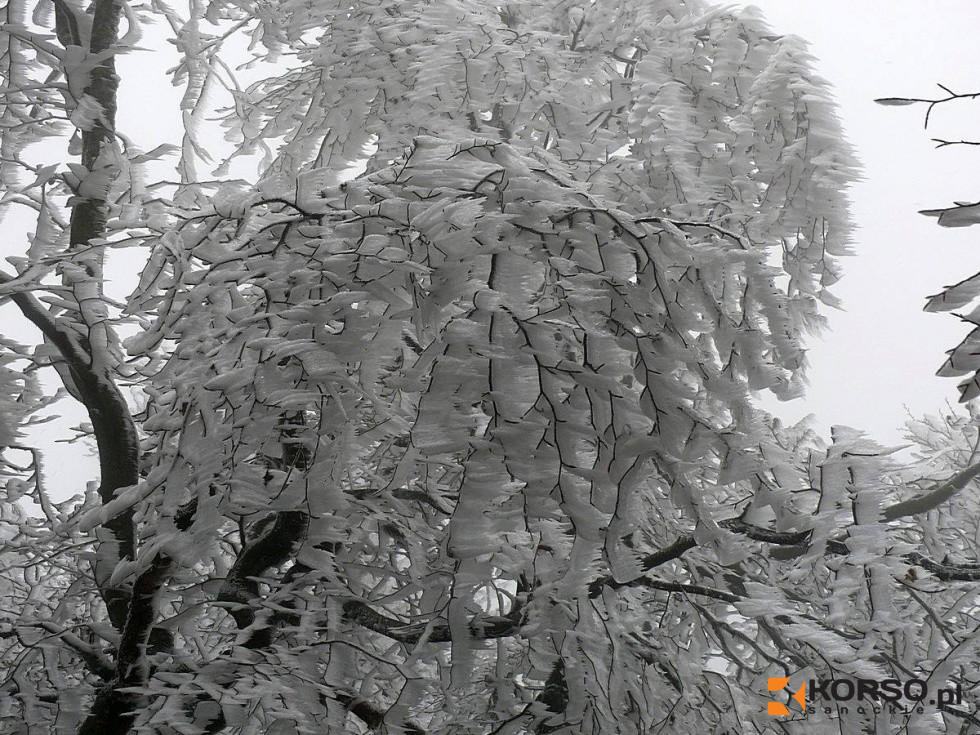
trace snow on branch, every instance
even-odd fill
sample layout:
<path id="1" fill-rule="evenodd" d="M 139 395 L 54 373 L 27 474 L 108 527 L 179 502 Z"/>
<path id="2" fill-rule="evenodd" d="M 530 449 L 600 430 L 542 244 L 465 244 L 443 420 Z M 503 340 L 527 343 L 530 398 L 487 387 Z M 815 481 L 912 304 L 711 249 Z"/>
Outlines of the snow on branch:
<path id="1" fill-rule="evenodd" d="M 884 106 L 904 106 L 922 103 L 928 104 L 924 122 L 924 127 L 928 128 L 930 116 L 935 106 L 957 100 L 966 100 L 980 98 L 980 92 L 976 93 L 956 93 L 947 87 L 941 84 L 936 85 L 945 92 L 948 96 L 939 98 L 918 98 L 896 97 L 881 98 L 875 99 L 875 102 Z"/>
<path id="2" fill-rule="evenodd" d="M 944 482 L 939 484 L 926 494 L 896 503 L 884 509 L 882 517 L 885 522 L 927 512 L 937 507 L 948 500 L 965 487 L 980 474 L 980 462 L 963 469 Z"/>

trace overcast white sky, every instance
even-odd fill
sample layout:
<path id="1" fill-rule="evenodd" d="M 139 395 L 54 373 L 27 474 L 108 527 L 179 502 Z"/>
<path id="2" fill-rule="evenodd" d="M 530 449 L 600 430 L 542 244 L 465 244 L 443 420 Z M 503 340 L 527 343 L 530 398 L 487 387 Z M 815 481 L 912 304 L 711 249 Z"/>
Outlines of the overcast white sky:
<path id="1" fill-rule="evenodd" d="M 980 22 L 980 0 L 757 0 L 743 4 L 760 7 L 776 32 L 797 34 L 810 42 L 818 73 L 833 85 L 847 135 L 863 163 L 865 179 L 852 189 L 856 256 L 845 262 L 845 276 L 834 292 L 844 300 L 846 311 L 829 313 L 831 329 L 820 339 L 810 339 L 810 389 L 806 397 L 788 404 L 766 405 L 790 421 L 814 412 L 825 435 L 834 423 L 863 429 L 885 444 L 899 442 L 907 408 L 914 414 L 941 410 L 946 401 L 956 401 L 956 381 L 933 376 L 945 355 L 966 333 L 965 326 L 949 314 L 926 314 L 920 311 L 926 297 L 980 269 L 980 227 L 949 230 L 916 213 L 919 209 L 949 205 L 955 200 L 980 200 L 980 147 L 953 147 L 935 151 L 930 137 L 980 139 L 980 102 L 956 102 L 935 109 L 929 132 L 922 129 L 922 107 L 880 107 L 871 100 L 883 96 L 929 97 L 940 94 L 937 81 L 959 92 L 980 91 L 980 45 L 975 41 Z M 171 138 L 178 123 L 174 91 L 162 73 L 171 62 L 140 51 L 120 60 L 121 90 L 118 128 L 148 149 Z M 62 445 L 48 455 L 48 471 L 51 487 L 62 485 L 66 496 L 82 490 L 92 462 L 81 459 L 81 448 Z M 4 333 L 13 333 L 10 307 L 1 312 Z M 2 224 L 6 236 L 12 234 L 9 221 Z"/>

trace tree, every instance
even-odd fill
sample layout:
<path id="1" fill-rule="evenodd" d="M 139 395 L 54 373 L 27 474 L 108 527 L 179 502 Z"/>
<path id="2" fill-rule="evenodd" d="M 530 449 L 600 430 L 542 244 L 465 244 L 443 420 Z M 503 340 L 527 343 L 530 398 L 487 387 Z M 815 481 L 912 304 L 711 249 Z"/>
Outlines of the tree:
<path id="1" fill-rule="evenodd" d="M 917 495 L 880 448 L 843 429 L 826 446 L 803 427 L 783 428 L 753 404 L 760 390 L 787 397 L 801 390 L 804 334 L 818 326 L 848 240 L 844 188 L 852 172 L 828 95 L 797 38 L 773 36 L 752 12 L 707 9 L 697 2 L 461 2 L 190 3 L 183 14 L 161 2 L 139 8 L 98 0 L 91 15 L 59 0 L 53 8 L 7 4 L 2 161 L 7 207 L 26 207 L 38 217 L 28 252 L 3 279 L 2 293 L 43 336 L 33 348 L 4 341 L 5 547 L 1 718 L 11 732 L 104 733 L 330 732 L 487 733 L 712 732 L 795 731 L 833 721 L 850 733 L 871 727 L 874 714 L 832 711 L 783 722 L 766 715 L 766 678 L 927 673 L 932 686 L 961 677 L 974 638 L 896 637 L 922 616 L 906 579 L 912 570 L 950 586 L 980 576 L 977 564 L 936 559 L 910 519 L 961 493 L 978 471 L 971 463 Z M 166 20 L 182 58 L 174 73 L 185 88 L 178 182 L 146 185 L 140 168 L 169 149 L 136 152 L 114 128 L 116 54 L 130 47 L 151 11 Z M 100 459 L 100 485 L 85 498 L 56 502 L 45 493 L 41 456 L 21 435 L 42 408 L 70 397 L 85 406 Z M 209 89 L 224 82 L 232 94 L 223 122 L 241 154 L 268 152 L 255 183 L 200 178 Z M 230 82 L 220 52 L 240 34 L 291 65 L 242 89 Z M 139 247 L 147 254 L 138 289 L 122 304 L 102 297 L 105 252 Z M 974 727 L 973 709 L 946 705 L 923 714 L 878 716 L 925 732 L 938 731 L 941 716 Z M 82 162 L 42 168 L 26 161 L 37 141 L 64 135 Z M 68 395 L 46 396 L 38 376 L 52 366 Z"/>

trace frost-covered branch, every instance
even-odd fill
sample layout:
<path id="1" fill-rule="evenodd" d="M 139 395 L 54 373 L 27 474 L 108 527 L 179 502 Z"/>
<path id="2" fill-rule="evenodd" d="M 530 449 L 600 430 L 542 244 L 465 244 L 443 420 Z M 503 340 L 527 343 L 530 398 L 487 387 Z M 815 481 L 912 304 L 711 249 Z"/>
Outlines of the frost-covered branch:
<path id="1" fill-rule="evenodd" d="M 5 294 L 18 307 L 23 315 L 49 339 L 52 343 L 56 345 L 73 372 L 83 373 L 87 368 L 90 357 L 69 331 L 63 328 L 57 320 L 39 300 L 31 294 L 21 291 Z M 12 282 L 15 278 L 0 271 L 0 285 Z"/>
<path id="2" fill-rule="evenodd" d="M 741 249 L 746 250 L 751 249 L 745 238 L 737 233 L 710 222 L 688 221 L 670 219 L 663 217 L 640 217 L 635 220 L 638 223 L 645 223 L 666 224 L 681 229 L 706 229 L 719 235 L 723 238 L 729 240 Z"/>
<path id="3" fill-rule="evenodd" d="M 422 641 L 430 643 L 444 643 L 453 641 L 453 631 L 448 623 L 406 623 L 378 612 L 365 603 L 357 600 L 349 600 L 342 604 L 346 620 L 402 643 L 416 644 Z M 730 603 L 739 601 L 742 597 L 702 585 L 676 582 L 648 577 L 642 577 L 627 583 L 617 583 L 610 577 L 603 577 L 590 584 L 589 595 L 592 599 L 600 597 L 605 588 L 614 589 L 632 586 L 641 586 L 649 589 L 708 597 Z M 503 616 L 495 615 L 479 615 L 469 622 L 469 637 L 475 641 L 491 640 L 519 636 L 523 623 L 523 609 L 516 605 L 509 614 Z"/>
<path id="4" fill-rule="evenodd" d="M 108 680 L 113 677 L 115 670 L 112 660 L 96 647 L 86 642 L 76 634 L 49 621 L 41 621 L 31 625 L 45 631 L 75 651 L 91 672 L 103 680 Z M 18 633 L 13 628 L 0 631 L 0 639 L 15 637 Z"/>
<path id="5" fill-rule="evenodd" d="M 161 551 L 156 553 L 146 568 L 136 577 L 128 600 L 126 620 L 119 637 L 112 679 L 98 691 L 92 710 L 84 722 L 80 733 L 128 733 L 140 703 L 140 697 L 132 691 L 133 687 L 145 686 L 150 671 L 147 657 L 149 644 L 157 631 L 154 627 L 158 614 L 158 604 L 161 591 L 169 579 L 175 563 L 168 554 Z M 178 531 L 187 531 L 193 523 L 197 507 L 197 498 L 192 498 L 174 514 L 174 524 Z M 160 630 L 164 637 L 169 637 L 169 633 Z"/>
<path id="6" fill-rule="evenodd" d="M 383 727 L 386 712 L 373 705 L 361 698 L 348 694 L 338 692 L 335 696 L 337 700 L 343 704 L 349 712 L 357 717 L 371 729 L 377 730 Z M 426 735 L 426 731 L 416 724 L 409 722 L 403 726 L 404 735 Z"/>
<path id="7" fill-rule="evenodd" d="M 80 317 L 86 328 L 86 336 L 80 341 L 34 297 L 25 292 L 11 293 L 10 297 L 27 319 L 37 326 L 66 361 L 73 385 L 69 389 L 75 391 L 89 413 L 99 451 L 101 481 L 99 492 L 104 503 L 111 501 L 118 489 L 138 483 L 139 442 L 135 426 L 125 399 L 114 382 L 111 364 L 105 353 L 108 346 L 106 315 L 102 298 L 101 248 L 81 256 L 64 271 L 68 285 L 72 286 Z M 118 79 L 114 70 L 112 46 L 116 43 L 123 3 L 115 0 L 95 0 L 90 38 L 84 51 L 99 60 L 89 74 L 87 87 L 76 92 L 89 96 L 98 112 L 92 125 L 82 124 L 81 165 L 93 179 L 103 175 L 94 171 L 106 166 L 103 152 L 114 143 L 114 119 Z M 97 580 L 113 623 L 120 629 L 125 623 L 128 591 L 108 582 L 118 559 L 135 559 L 135 537 L 131 514 L 124 513 L 105 523 L 113 538 L 111 542 L 103 544 L 95 563 Z M 70 242 L 73 250 L 86 248 L 106 234 L 108 179 L 105 172 L 106 184 L 104 191 L 98 186 L 79 191 L 73 202 Z M 64 2 L 56 6 L 56 29 L 62 42 L 81 39 L 73 11 Z M 0 283 L 10 282 L 14 278 L 0 274 Z M 63 69 L 67 78 L 76 69 Z"/>
<path id="8" fill-rule="evenodd" d="M 400 642 L 413 644 L 422 641 L 434 643 L 444 643 L 453 641 L 453 632 L 448 623 L 422 623 L 408 624 L 386 615 L 379 613 L 365 603 L 355 600 L 347 600 L 343 605 L 346 620 Z M 521 626 L 521 608 L 515 608 L 509 615 L 503 616 L 486 615 L 475 618 L 469 622 L 469 634 L 473 640 L 489 640 L 510 637 L 518 634 Z"/>
<path id="9" fill-rule="evenodd" d="M 101 477 L 99 493 L 104 503 L 110 502 L 118 489 L 138 483 L 138 440 L 135 425 L 124 397 L 108 373 L 95 367 L 91 355 L 65 327 L 30 293 L 14 292 L 9 297 L 25 317 L 34 324 L 57 349 L 67 364 L 73 386 L 88 411 L 95 433 L 99 454 Z M 118 558 L 135 558 L 135 540 L 131 513 L 122 513 L 107 521 L 106 526 L 116 540 Z M 110 616 L 120 630 L 125 620 L 126 592 L 105 587 L 104 591 Z M 100 583 L 109 577 L 112 570 L 103 568 L 100 572 Z M 0 284 L 12 280 L 10 276 L 0 273 Z"/>
<path id="10" fill-rule="evenodd" d="M 295 548 L 305 534 L 308 522 L 307 514 L 300 511 L 279 511 L 266 521 L 256 537 L 246 542 L 221 586 L 218 596 L 220 602 L 229 603 L 229 611 L 241 631 L 249 628 L 256 622 L 255 607 L 259 597 L 258 579 L 270 568 L 281 564 L 290 559 Z M 253 631 L 248 647 L 261 646 L 258 638 L 264 638 L 260 631 Z"/>
<path id="11" fill-rule="evenodd" d="M 811 538 L 811 531 L 796 531 L 780 532 L 757 526 L 736 518 L 719 522 L 719 526 L 733 533 L 743 535 L 753 540 L 779 547 L 786 547 L 786 551 L 777 557 L 784 559 L 803 554 Z M 957 564 L 948 562 L 936 562 L 920 552 L 911 552 L 902 556 L 910 565 L 919 566 L 943 581 L 975 581 L 980 579 L 980 563 Z M 676 560 L 698 545 L 693 534 L 678 539 L 669 546 L 645 556 L 639 565 L 643 571 L 649 571 L 670 561 Z M 591 586 L 591 590 L 598 591 L 604 586 L 616 588 L 630 586 L 652 586 L 649 579 L 641 576 L 627 582 L 617 582 L 610 577 L 605 577 L 595 580 Z M 851 553 L 844 537 L 836 537 L 826 541 L 826 552 L 835 555 L 847 555 Z M 724 599 L 713 591 L 706 590 L 694 593 Z M 968 469 L 972 474 L 962 482 L 967 481 L 980 472 L 975 466 Z M 945 483 L 942 490 L 949 491 Z M 725 597 L 728 593 L 719 593 Z M 900 518 L 910 513 L 903 513 Z"/>
<path id="12" fill-rule="evenodd" d="M 616 589 L 626 587 L 640 587 L 662 591 L 706 597 L 729 603 L 739 602 L 742 598 L 741 596 L 699 584 L 691 584 L 658 579 L 647 576 L 642 576 L 625 583 L 617 582 L 608 577 L 604 577 L 597 580 L 590 585 L 590 596 L 597 597 L 601 594 L 603 588 Z"/>
<path id="13" fill-rule="evenodd" d="M 915 98 L 899 97 L 879 98 L 875 100 L 876 103 L 886 106 L 903 106 L 921 103 L 928 104 L 924 122 L 924 127 L 928 128 L 929 120 L 931 113 L 936 106 L 956 100 L 966 100 L 980 98 L 980 92 L 976 93 L 956 93 L 947 87 L 941 84 L 937 84 L 947 95 L 946 97 L 936 98 Z"/>
<path id="14" fill-rule="evenodd" d="M 980 474 L 980 462 L 962 470 L 924 495 L 902 501 L 885 508 L 882 514 L 883 521 L 890 521 L 927 512 L 937 507 L 951 498 L 965 487 Z"/>

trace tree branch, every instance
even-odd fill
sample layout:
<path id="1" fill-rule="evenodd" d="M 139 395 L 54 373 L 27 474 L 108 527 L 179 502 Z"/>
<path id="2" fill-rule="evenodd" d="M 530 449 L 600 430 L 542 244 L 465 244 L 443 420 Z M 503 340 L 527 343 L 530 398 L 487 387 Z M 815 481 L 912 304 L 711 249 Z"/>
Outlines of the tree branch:
<path id="1" fill-rule="evenodd" d="M 114 676 L 115 668 L 111 660 L 100 651 L 70 631 L 62 628 L 50 621 L 41 621 L 24 627 L 35 627 L 40 628 L 60 640 L 76 652 L 92 673 L 104 680 L 109 680 Z M 0 638 L 9 638 L 17 635 L 15 628 L 0 631 Z"/>
<path id="2" fill-rule="evenodd" d="M 348 600 L 343 603 L 343 611 L 346 619 L 367 629 L 403 643 L 414 644 L 422 640 L 433 643 L 445 643 L 453 640 L 448 623 L 441 622 L 433 625 L 422 623 L 408 624 L 378 612 L 362 601 L 356 600 Z M 479 616 L 470 621 L 470 634 L 474 640 L 486 640 L 510 637 L 518 634 L 521 626 L 521 609 L 516 608 L 507 616 Z"/>
<path id="3" fill-rule="evenodd" d="M 669 224 L 680 229 L 707 229 L 735 243 L 741 249 L 746 250 L 750 249 L 744 238 L 736 233 L 709 222 L 691 221 L 681 221 L 660 217 L 642 217 L 635 220 L 638 223 L 644 223 Z"/>
<path id="4" fill-rule="evenodd" d="M 90 357 L 69 331 L 64 329 L 58 324 L 56 319 L 39 300 L 29 293 L 17 291 L 3 296 L 12 300 L 18 307 L 22 314 L 33 324 L 57 347 L 73 372 L 83 372 L 88 369 Z M 0 285 L 14 282 L 16 278 L 0 271 Z"/>
<path id="5" fill-rule="evenodd" d="M 270 568 L 282 564 L 290 558 L 295 547 L 305 535 L 308 522 L 308 516 L 302 511 L 278 511 L 253 540 L 246 542 L 219 590 L 218 601 L 231 603 L 229 611 L 241 631 L 251 627 L 256 619 L 254 606 L 259 594 L 258 579 Z M 264 629 L 253 632 L 245 646 L 253 648 L 261 648 L 271 640 L 271 631 Z"/>
<path id="6" fill-rule="evenodd" d="M 66 363 L 74 385 L 92 423 L 98 448 L 100 467 L 100 486 L 98 491 L 103 503 L 110 503 L 118 489 L 134 485 L 139 481 L 138 465 L 139 443 L 137 432 L 126 401 L 108 373 L 99 371 L 93 364 L 91 356 L 69 331 L 60 325 L 55 317 L 30 293 L 14 292 L 9 297 L 22 313 L 56 347 Z M 117 515 L 105 523 L 118 545 L 116 557 L 135 559 L 135 535 L 132 522 L 132 511 Z M 123 590 L 105 588 L 104 581 L 112 571 L 103 569 L 97 579 L 112 622 L 120 631 L 125 623 L 128 593 Z M 0 272 L 0 284 L 14 280 L 11 276 Z"/>
<path id="7" fill-rule="evenodd" d="M 146 647 L 156 616 L 159 593 L 169 576 L 174 562 L 169 555 L 158 553 L 151 561 L 149 567 L 138 576 L 133 586 L 126 623 L 122 633 L 117 659 L 117 680 L 120 686 L 131 686 L 144 683 L 148 672 L 146 664 Z"/>
<path id="8" fill-rule="evenodd" d="M 958 492 L 967 486 L 970 481 L 980 475 L 980 462 L 960 471 L 944 482 L 937 485 L 930 491 L 924 495 L 899 502 L 885 508 L 882 516 L 884 521 L 890 521 L 905 517 L 924 513 L 935 508 L 952 497 Z"/>
<path id="9" fill-rule="evenodd" d="M 430 627 L 425 624 L 409 624 L 378 612 L 362 601 L 348 599 L 343 606 L 344 614 L 349 621 L 402 643 L 419 643 L 428 628 L 429 634 L 424 640 L 434 643 L 451 642 L 452 636 L 447 623 L 439 623 Z M 599 577 L 589 585 L 589 597 L 599 597 L 605 588 L 615 589 L 638 587 L 702 596 L 730 603 L 739 602 L 743 597 L 707 586 L 658 579 L 643 575 L 621 583 L 610 576 Z M 720 522 L 718 526 L 756 541 L 792 550 L 789 558 L 803 554 L 811 538 L 811 531 L 780 532 L 756 526 L 735 518 Z M 938 563 L 918 551 L 902 556 L 908 564 L 921 567 L 943 581 L 980 581 L 980 564 Z M 479 617 L 470 622 L 470 634 L 475 641 L 510 637 L 520 634 L 522 609 L 516 608 L 509 615 Z M 646 572 L 680 557 L 698 545 L 692 535 L 680 538 L 669 546 L 645 556 L 641 561 L 641 569 Z M 834 538 L 826 541 L 826 552 L 835 555 L 848 555 L 850 550 L 842 538 Z M 967 476 L 964 470 L 927 497 L 935 498 L 940 490 L 946 492 L 950 484 L 967 482 L 973 475 Z M 969 468 L 975 474 L 980 474 L 980 469 Z"/>
<path id="10" fill-rule="evenodd" d="M 936 143 L 936 147 L 939 148 L 956 145 L 975 146 L 980 146 L 980 141 L 976 141 L 960 140 L 956 141 L 937 138 L 933 138 L 932 141 Z"/>
<path id="11" fill-rule="evenodd" d="M 105 317 L 100 307 L 102 286 L 101 254 L 78 258 L 79 274 L 65 276 L 79 304 L 82 320 L 88 329 L 87 344 L 81 344 L 32 296 L 24 291 L 9 295 L 22 312 L 59 351 L 66 362 L 75 388 L 90 418 L 98 447 L 100 466 L 99 496 L 104 504 L 110 502 L 118 489 L 138 483 L 139 438 L 126 401 L 113 380 L 109 365 L 101 356 L 104 346 L 93 340 L 93 331 L 106 332 Z M 117 80 L 111 48 L 118 38 L 119 18 L 124 0 L 95 0 L 89 53 L 103 58 L 92 70 L 85 91 L 101 108 L 99 119 L 92 126 L 81 131 L 82 143 L 81 162 L 90 173 L 95 169 L 104 146 L 114 142 Z M 111 621 L 120 631 L 126 623 L 129 593 L 125 588 L 107 584 L 115 565 L 122 559 L 136 559 L 135 534 L 130 510 L 111 519 L 105 525 L 115 539 L 111 557 L 104 542 L 95 561 L 95 576 Z M 75 252 L 105 235 L 107 216 L 106 195 L 99 196 L 87 191 L 85 196 L 77 196 L 73 205 L 70 228 L 70 246 Z M 56 33 L 63 44 L 81 39 L 72 10 L 65 2 L 56 6 Z M 0 283 L 8 283 L 15 278 L 0 273 Z"/>
<path id="12" fill-rule="evenodd" d="M 369 727 L 376 730 L 383 726 L 386 713 L 362 699 L 343 693 L 336 693 L 334 698 L 346 707 L 349 712 L 359 718 Z M 405 724 L 404 731 L 406 735 L 426 735 L 425 731 L 419 726 L 410 722 Z"/>
<path id="13" fill-rule="evenodd" d="M 604 588 L 615 589 L 640 586 L 657 590 L 702 596 L 730 603 L 738 602 L 742 600 L 741 596 L 713 588 L 701 585 L 681 583 L 658 579 L 647 576 L 642 576 L 626 582 L 617 582 L 610 577 L 603 577 L 590 584 L 589 591 L 589 596 L 593 598 L 600 596 Z"/>
<path id="14" fill-rule="evenodd" d="M 116 658 L 115 675 L 110 682 L 97 693 L 95 702 L 78 735 L 94 735 L 98 733 L 110 733 L 117 735 L 128 733 L 140 700 L 137 695 L 124 689 L 145 685 L 148 675 L 147 646 L 155 629 L 159 594 L 170 575 L 174 564 L 171 556 L 159 551 L 144 571 L 135 580 L 127 606 L 127 616 L 121 635 Z M 197 507 L 197 499 L 193 498 L 175 513 L 174 522 L 179 531 L 186 531 L 192 525 Z"/>
<path id="15" fill-rule="evenodd" d="M 785 554 L 780 558 L 790 558 L 804 554 L 811 538 L 812 531 L 795 531 L 783 532 L 767 529 L 747 523 L 737 517 L 719 522 L 720 527 L 760 542 L 787 548 L 791 553 Z M 902 557 L 910 565 L 919 566 L 943 581 L 980 581 L 980 563 L 957 564 L 946 562 L 936 562 L 920 552 L 910 552 Z M 684 553 L 697 545 L 693 535 L 682 537 L 665 549 L 646 556 L 641 563 L 641 569 L 645 572 L 664 563 L 681 557 Z M 843 538 L 837 537 L 826 541 L 826 552 L 835 555 L 846 555 L 851 552 Z M 604 577 L 592 584 L 613 584 L 617 586 L 646 586 L 647 580 L 642 577 L 623 583 L 617 583 L 610 577 Z M 953 477 L 950 482 L 956 481 L 965 472 Z"/>
<path id="16" fill-rule="evenodd" d="M 961 94 L 952 92 L 952 90 L 941 84 L 937 84 L 948 96 L 943 98 L 933 99 L 897 97 L 889 98 L 880 98 L 873 100 L 877 103 L 886 106 L 905 106 L 920 103 L 925 103 L 929 105 L 925 116 L 924 127 L 928 129 L 929 119 L 932 111 L 937 105 L 960 99 L 975 99 L 980 97 L 980 92 Z"/>

